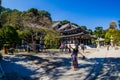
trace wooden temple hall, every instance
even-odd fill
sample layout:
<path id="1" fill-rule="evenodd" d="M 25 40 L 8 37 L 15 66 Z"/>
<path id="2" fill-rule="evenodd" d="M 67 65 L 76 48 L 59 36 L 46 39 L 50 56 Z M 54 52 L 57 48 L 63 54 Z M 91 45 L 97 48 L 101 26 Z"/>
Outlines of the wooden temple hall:
<path id="1" fill-rule="evenodd" d="M 95 38 L 91 35 L 89 34 L 91 33 L 85 30 L 79 26 L 71 23 L 69 23 L 62 25 L 61 22 L 54 22 L 52 26 L 52 28 L 60 32 L 61 36 L 60 34 L 61 44 L 63 43 L 66 44 L 70 45 L 68 44 L 74 44 L 81 45 L 82 44 L 87 45 L 91 45 L 91 43 L 92 45 L 91 40 Z"/>
<path id="2" fill-rule="evenodd" d="M 66 30 L 62 30 L 60 31 L 61 35 L 60 37 L 61 39 L 61 43 L 68 44 L 74 44 L 81 45 L 79 44 L 90 45 L 91 43 L 91 36 L 89 32 L 85 30 L 80 27 L 75 28 Z"/>

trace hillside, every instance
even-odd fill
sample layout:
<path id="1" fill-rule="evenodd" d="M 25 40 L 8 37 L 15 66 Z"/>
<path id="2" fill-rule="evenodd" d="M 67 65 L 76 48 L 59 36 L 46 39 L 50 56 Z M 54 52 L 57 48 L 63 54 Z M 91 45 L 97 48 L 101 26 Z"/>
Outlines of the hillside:
<path id="1" fill-rule="evenodd" d="M 27 27 L 35 27 L 40 28 L 41 27 L 45 27 L 49 28 L 52 24 L 52 22 L 51 15 L 46 11 L 42 11 L 41 9 L 41 11 L 34 8 L 32 8 L 26 11 L 20 12 L 22 11 L 15 10 L 17 9 L 11 10 L 12 9 L 2 7 L 1 19 L 2 25 L 8 25 L 13 26 L 18 29 L 20 28 Z"/>

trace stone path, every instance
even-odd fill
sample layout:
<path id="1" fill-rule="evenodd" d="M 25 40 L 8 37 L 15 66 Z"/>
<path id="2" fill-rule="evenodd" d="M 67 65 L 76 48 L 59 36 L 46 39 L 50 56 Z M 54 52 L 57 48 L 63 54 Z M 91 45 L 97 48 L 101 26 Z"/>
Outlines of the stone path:
<path id="1" fill-rule="evenodd" d="M 116 80 L 117 79 L 119 80 L 120 72 L 119 74 L 120 69 L 120 65 L 119 61 L 120 55 L 120 50 L 116 50 L 112 49 L 108 51 L 107 52 L 106 48 L 100 48 L 102 49 L 98 49 L 86 50 L 84 54 L 84 55 L 88 58 L 83 60 L 81 57 L 81 55 L 79 55 L 78 59 L 79 67 L 77 71 L 73 71 L 71 68 L 71 61 L 70 54 L 54 52 L 50 54 L 40 53 L 36 55 L 30 55 L 22 54 L 14 56 L 6 56 L 1 62 L 1 63 L 6 74 L 11 76 L 6 76 L 10 79 L 8 80 L 16 80 L 14 77 L 16 76 L 17 80 L 94 80 L 99 79 L 99 80 L 108 79 Z M 10 75 L 11 74 L 13 75 Z"/>
<path id="2" fill-rule="evenodd" d="M 107 56 L 103 64 L 102 63 L 103 67 L 102 66 L 101 71 L 99 71 L 99 76 L 98 74 L 97 79 L 104 80 L 104 79 L 109 80 L 120 80 L 120 50 L 116 50 L 112 49 L 108 51 Z"/>
<path id="3" fill-rule="evenodd" d="M 119 69 L 120 65 L 120 62 L 119 64 L 120 60 L 120 52 L 119 54 L 120 50 L 116 50 L 113 48 L 112 48 L 108 51 L 104 49 L 101 49 L 100 53 L 107 53 L 105 54 L 104 55 L 103 58 L 99 58 L 101 59 L 97 58 L 100 60 L 98 60 L 99 64 L 98 65 L 97 63 L 91 72 L 89 76 L 88 74 L 89 77 L 84 80 L 120 80 L 120 67 Z M 102 55 L 100 55 L 96 57 L 100 57 L 104 54 L 100 54 Z"/>

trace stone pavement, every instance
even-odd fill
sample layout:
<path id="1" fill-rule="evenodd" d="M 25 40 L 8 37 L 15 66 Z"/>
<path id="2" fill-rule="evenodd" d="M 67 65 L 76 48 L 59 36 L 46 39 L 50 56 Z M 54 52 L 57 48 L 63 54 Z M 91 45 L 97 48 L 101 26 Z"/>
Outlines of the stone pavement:
<path id="1" fill-rule="evenodd" d="M 113 48 L 111 48 L 107 53 L 107 55 L 105 59 L 103 65 L 102 63 L 102 67 L 100 71 L 99 70 L 99 74 L 96 79 L 105 80 L 103 79 L 110 80 L 120 80 L 120 50 L 116 50 Z"/>
<path id="2" fill-rule="evenodd" d="M 114 50 L 114 48 L 112 48 L 108 51 L 107 52 L 106 48 L 102 48 L 98 49 L 86 50 L 84 54 L 87 58 L 83 60 L 80 54 L 78 58 L 79 67 L 77 71 L 73 71 L 71 68 L 71 61 L 70 54 L 63 53 L 59 53 L 45 54 L 40 53 L 36 55 L 23 55 L 9 56 L 1 62 L 2 66 L 4 66 L 5 73 L 11 73 L 18 74 L 22 79 L 27 80 L 97 80 L 95 79 L 101 80 L 105 79 L 109 80 L 111 78 L 114 80 L 118 79 L 119 80 L 119 77 L 118 77 L 120 74 L 119 72 L 120 70 L 118 67 L 120 67 L 119 61 L 120 56 L 119 51 L 120 53 L 120 50 Z M 8 80 L 12 80 L 14 79 L 10 79 Z M 110 74 L 111 73 L 113 74 Z M 112 77 L 109 77 L 110 76 Z"/>
<path id="3" fill-rule="evenodd" d="M 120 80 L 120 67 L 119 69 L 120 65 L 119 62 L 120 64 L 120 52 L 119 54 L 120 50 L 115 50 L 114 48 L 110 48 L 110 50 L 108 51 L 104 48 L 105 49 L 101 49 L 100 53 L 102 53 L 102 54 L 101 54 L 98 56 L 96 57 L 100 57 L 95 59 L 97 60 L 98 58 L 99 64 L 96 64 L 94 69 L 92 70 L 91 71 L 90 75 L 87 75 L 90 77 L 84 79 L 87 80 Z M 100 58 L 103 54 L 104 52 L 105 53 L 107 54 L 104 54 L 104 56 L 103 57 L 105 58 Z"/>

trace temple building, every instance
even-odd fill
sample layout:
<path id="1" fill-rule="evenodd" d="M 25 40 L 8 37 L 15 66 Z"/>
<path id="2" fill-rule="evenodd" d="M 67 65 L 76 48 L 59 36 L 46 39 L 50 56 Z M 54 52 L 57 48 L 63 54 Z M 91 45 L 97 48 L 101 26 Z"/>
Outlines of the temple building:
<path id="1" fill-rule="evenodd" d="M 60 39 L 61 37 L 61 42 L 62 42 L 66 44 L 76 44 L 81 45 L 79 44 L 90 45 L 91 43 L 91 36 L 89 32 L 87 31 L 86 31 L 80 27 L 78 27 L 74 29 L 67 30 L 63 31 L 65 30 L 59 32 L 61 33 Z"/>
<path id="2" fill-rule="evenodd" d="M 91 45 L 91 39 L 93 38 L 90 33 L 91 32 L 89 32 L 86 30 L 85 30 L 79 26 L 69 23 L 64 25 L 61 25 L 59 21 L 58 23 L 55 23 L 57 24 L 53 26 L 54 28 L 55 29 L 56 29 L 60 32 L 61 36 L 60 35 L 61 41 L 61 43 L 68 44 L 78 44 L 78 45 L 82 44 L 87 45 Z"/>

